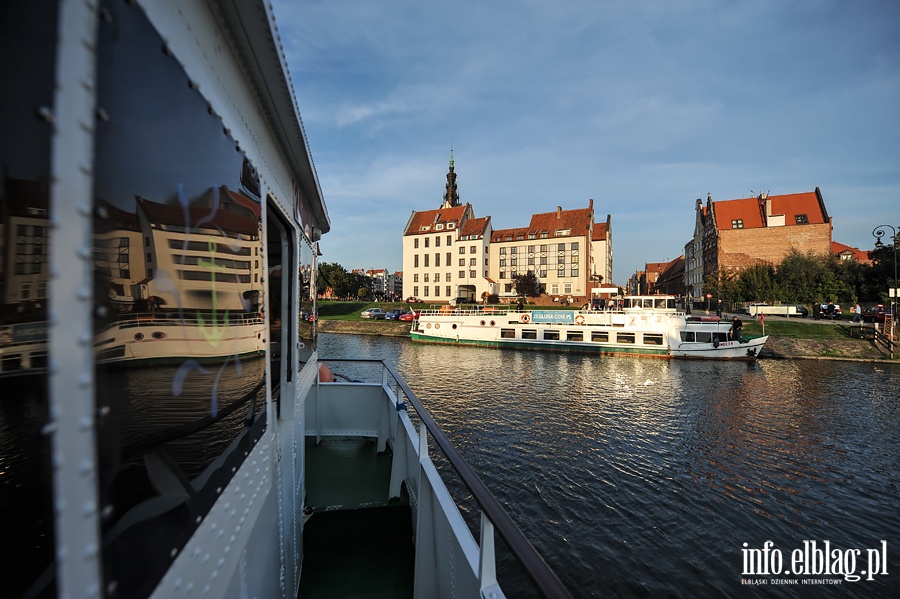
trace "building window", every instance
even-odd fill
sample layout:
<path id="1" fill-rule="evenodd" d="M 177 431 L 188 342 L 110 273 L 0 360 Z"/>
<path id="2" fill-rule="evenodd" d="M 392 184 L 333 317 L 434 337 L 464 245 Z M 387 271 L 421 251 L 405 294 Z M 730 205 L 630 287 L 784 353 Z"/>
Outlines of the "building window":
<path id="1" fill-rule="evenodd" d="M 562 278 L 565 277 L 565 269 L 563 268 L 559 268 L 558 271 L 558 277 Z"/>
<path id="2" fill-rule="evenodd" d="M 446 244 L 448 247 L 452 245 L 452 237 L 451 235 L 447 235 L 446 238 Z M 450 224 L 448 224 L 448 228 L 452 228 L 452 223 Z"/>
<path id="3" fill-rule="evenodd" d="M 429 260 L 430 256 L 427 254 L 425 254 L 424 257 L 424 267 L 429 267 Z"/>
<path id="4" fill-rule="evenodd" d="M 577 267 L 571 269 L 571 276 L 574 277 L 578 277 L 579 275 L 579 271 Z"/>
<path id="5" fill-rule="evenodd" d="M 447 252 L 446 255 L 446 265 L 449 266 L 452 262 L 452 256 L 451 252 Z"/>
<path id="6" fill-rule="evenodd" d="M 506 272 L 502 270 L 499 273 L 499 278 L 501 279 L 505 279 L 506 277 Z"/>
<path id="7" fill-rule="evenodd" d="M 470 278 L 476 278 L 477 275 L 475 270 L 470 270 Z"/>
<path id="8" fill-rule="evenodd" d="M 445 295 L 449 297 L 451 294 L 451 286 L 447 285 L 445 291 L 446 291 Z"/>
<path id="9" fill-rule="evenodd" d="M 579 245 L 578 242 L 573 242 L 572 241 L 571 246 L 572 251 L 576 251 L 579 249 Z"/>
<path id="10" fill-rule="evenodd" d="M 801 224 L 807 224 L 809 223 L 807 214 L 798 214 L 796 215 L 795 216 L 795 220 L 796 224 L 800 225 Z"/>
<path id="11" fill-rule="evenodd" d="M 435 273 L 434 278 L 434 282 L 440 282 L 440 273 Z"/>
<path id="12" fill-rule="evenodd" d="M 425 273 L 424 276 L 424 282 L 429 282 L 429 276 L 431 276 L 427 273 Z"/>
<path id="13" fill-rule="evenodd" d="M 435 253 L 435 267 L 440 267 L 440 255 L 439 253 Z"/>
<path id="14" fill-rule="evenodd" d="M 441 240 L 439 236 L 436 236 L 435 239 L 435 247 L 440 247 L 441 243 L 440 242 Z"/>
<path id="15" fill-rule="evenodd" d="M 448 229 L 452 229 L 455 227 L 455 223 L 451 222 L 446 224 Z"/>
<path id="16" fill-rule="evenodd" d="M 513 247 L 511 248 L 510 249 L 510 254 L 517 254 L 517 247 Z"/>
<path id="17" fill-rule="evenodd" d="M 564 293 L 567 294 L 571 294 L 572 292 L 572 284 L 570 283 L 564 283 Z"/>
<path id="18" fill-rule="evenodd" d="M 427 248 L 429 247 L 429 238 L 426 237 L 424 240 L 424 247 Z"/>
<path id="19" fill-rule="evenodd" d="M 534 265 L 535 263 L 535 258 L 533 257 L 528 257 L 528 264 L 530 265 Z"/>
<path id="20" fill-rule="evenodd" d="M 419 294 L 419 288 L 418 286 L 414 286 L 413 289 L 413 294 L 414 296 L 418 296 Z"/>
<path id="21" fill-rule="evenodd" d="M 546 244 L 542 244 L 541 246 L 540 244 L 540 251 L 542 252 L 546 252 L 547 250 L 547 246 Z"/>
<path id="22" fill-rule="evenodd" d="M 419 275 L 420 274 L 416 273 L 412 276 L 414 276 L 414 282 L 418 282 L 419 280 Z"/>
<path id="23" fill-rule="evenodd" d="M 477 258 L 471 258 L 470 261 L 470 266 L 475 266 L 477 263 Z"/>
<path id="24" fill-rule="evenodd" d="M 528 252 L 530 253 L 534 253 L 535 249 L 535 246 L 533 245 L 529 245 L 527 249 Z"/>
<path id="25" fill-rule="evenodd" d="M 505 247 L 501 247 L 499 250 L 500 255 L 506 255 L 507 252 Z"/>
<path id="26" fill-rule="evenodd" d="M 499 261 L 501 267 L 505 267 L 507 264 L 507 263 L 506 259 L 502 259 Z"/>
<path id="27" fill-rule="evenodd" d="M 419 247 L 419 240 L 420 239 L 416 238 L 414 240 L 414 249 L 418 249 Z"/>
<path id="28" fill-rule="evenodd" d="M 419 267 L 419 255 L 415 254 L 417 255 L 414 255 L 414 267 L 417 268 Z"/>
<path id="29" fill-rule="evenodd" d="M 546 278 L 547 276 L 547 271 L 542 269 L 540 272 L 540 277 L 542 278 Z"/>
<path id="30" fill-rule="evenodd" d="M 509 260 L 511 261 L 510 262 L 511 266 L 517 266 L 517 258 L 513 258 Z"/>
<path id="31" fill-rule="evenodd" d="M 558 243 L 558 251 L 562 252 L 565 251 L 565 245 L 564 243 L 560 243 L 559 245 Z"/>
<path id="32" fill-rule="evenodd" d="M 741 219 L 733 219 L 732 222 L 732 228 L 735 229 L 743 229 L 743 220 Z"/>
<path id="33" fill-rule="evenodd" d="M 474 245 L 470 247 L 470 252 L 471 254 L 475 254 L 476 252 L 476 246 Z"/>
<path id="34" fill-rule="evenodd" d="M 460 279 L 464 279 L 465 277 L 465 272 L 464 270 L 460 270 L 459 273 L 459 277 Z M 502 279 L 502 274 L 501 277 Z"/>
<path id="35" fill-rule="evenodd" d="M 460 258 L 459 261 L 459 266 L 465 266 L 465 258 Z"/>
<path id="36" fill-rule="evenodd" d="M 547 260 L 547 256 L 541 256 L 540 259 L 540 264 L 545 265 L 548 263 Z"/>

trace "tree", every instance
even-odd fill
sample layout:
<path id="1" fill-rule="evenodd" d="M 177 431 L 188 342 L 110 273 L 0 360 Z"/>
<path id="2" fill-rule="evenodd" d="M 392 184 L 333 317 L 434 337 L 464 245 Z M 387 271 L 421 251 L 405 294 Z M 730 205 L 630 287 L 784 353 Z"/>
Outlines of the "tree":
<path id="1" fill-rule="evenodd" d="M 533 271 L 530 271 L 524 274 L 515 275 L 512 280 L 517 294 L 529 297 L 536 297 L 540 296 L 542 292 L 540 283 Z"/>
<path id="2" fill-rule="evenodd" d="M 774 266 L 767 264 L 761 264 L 749 267 L 741 272 L 738 283 L 740 299 L 744 301 L 756 301 L 773 302 L 779 298 L 777 289 Z"/>

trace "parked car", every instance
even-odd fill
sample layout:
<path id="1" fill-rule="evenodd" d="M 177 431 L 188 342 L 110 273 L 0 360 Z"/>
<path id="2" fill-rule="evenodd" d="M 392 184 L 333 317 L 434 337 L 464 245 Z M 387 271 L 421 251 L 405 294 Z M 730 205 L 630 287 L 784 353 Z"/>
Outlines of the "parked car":
<path id="1" fill-rule="evenodd" d="M 416 319 L 420 316 L 420 311 L 411 311 L 400 315 L 398 318 L 399 321 L 411 321 Z"/>
<path id="2" fill-rule="evenodd" d="M 795 306 L 797 315 L 801 317 L 807 317 L 809 313 L 809 310 L 803 305 L 797 305 Z"/>
<path id="3" fill-rule="evenodd" d="M 424 303 L 424 300 L 421 299 L 413 296 L 406 298 L 406 303 Z"/>
<path id="4" fill-rule="evenodd" d="M 411 310 L 407 308 L 396 308 L 389 311 L 385 314 L 385 320 L 398 320 L 401 315 L 411 312 Z"/>
<path id="5" fill-rule="evenodd" d="M 362 318 L 371 319 L 385 319 L 386 313 L 382 308 L 374 307 L 375 308 L 370 308 L 361 312 L 360 315 Z"/>
<path id="6" fill-rule="evenodd" d="M 862 317 L 864 322 L 877 322 L 884 323 L 886 316 L 891 314 L 890 309 L 886 309 L 884 305 L 878 304 L 880 305 L 873 306 L 864 311 Z"/>

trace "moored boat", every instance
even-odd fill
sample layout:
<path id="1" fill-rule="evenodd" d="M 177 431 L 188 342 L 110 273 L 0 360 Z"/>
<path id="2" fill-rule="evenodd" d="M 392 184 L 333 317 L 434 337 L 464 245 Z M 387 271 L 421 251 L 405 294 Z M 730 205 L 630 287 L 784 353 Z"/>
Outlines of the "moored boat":
<path id="1" fill-rule="evenodd" d="M 675 296 L 626 296 L 620 307 L 608 310 L 556 310 L 536 309 L 519 311 L 504 307 L 443 307 L 423 310 L 411 329 L 412 341 L 422 342 L 613 355 L 730 360 L 756 360 L 768 337 L 744 338 L 735 332 L 733 323 L 715 317 L 693 316 L 677 309 Z"/>

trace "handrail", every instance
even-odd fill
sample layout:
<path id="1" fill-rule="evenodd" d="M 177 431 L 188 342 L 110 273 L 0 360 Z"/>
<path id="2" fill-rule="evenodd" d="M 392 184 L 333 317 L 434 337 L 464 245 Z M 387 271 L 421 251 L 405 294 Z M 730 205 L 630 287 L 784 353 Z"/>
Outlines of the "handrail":
<path id="1" fill-rule="evenodd" d="M 416 411 L 420 420 L 424 425 L 470 492 L 475 500 L 500 534 L 513 554 L 524 567 L 529 576 L 545 597 L 571 597 L 570 593 L 547 563 L 516 525 L 487 487 L 455 447 L 405 381 L 388 362 L 383 360 L 337 359 L 319 359 L 319 362 L 381 363 L 394 379 Z"/>

